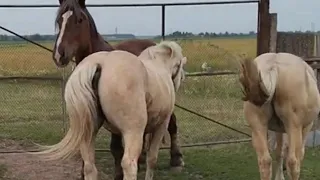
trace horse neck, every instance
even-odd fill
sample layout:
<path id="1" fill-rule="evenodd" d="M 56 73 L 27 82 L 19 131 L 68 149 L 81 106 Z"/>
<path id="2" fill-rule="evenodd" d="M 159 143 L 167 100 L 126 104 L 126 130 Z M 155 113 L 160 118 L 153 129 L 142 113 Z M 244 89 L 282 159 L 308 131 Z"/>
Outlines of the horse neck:
<path id="1" fill-rule="evenodd" d="M 79 64 L 83 59 L 91 54 L 92 54 L 96 52 L 103 51 L 112 51 L 113 49 L 113 48 L 109 43 L 104 41 L 104 40 L 100 34 L 96 35 L 90 37 L 92 37 L 88 45 L 88 46 L 79 49 L 75 57 L 76 63 L 77 64 Z M 90 47 L 91 45 L 91 49 Z"/>

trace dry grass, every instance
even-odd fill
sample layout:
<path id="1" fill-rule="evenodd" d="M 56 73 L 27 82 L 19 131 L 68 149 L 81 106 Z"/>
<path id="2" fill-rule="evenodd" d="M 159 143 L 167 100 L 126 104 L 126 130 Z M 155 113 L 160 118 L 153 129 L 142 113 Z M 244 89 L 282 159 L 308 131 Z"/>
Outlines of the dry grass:
<path id="1" fill-rule="evenodd" d="M 0 102 L 1 108 L 0 122 L 5 123 L 0 128 L 0 136 L 13 139 L 21 139 L 45 143 L 53 143 L 58 141 L 62 137 L 64 124 L 61 103 L 61 82 L 57 81 L 6 81 L 2 80 L 0 90 L 2 97 Z M 227 124 L 242 130 L 247 131 L 242 115 L 240 96 L 240 91 L 236 76 L 217 76 L 215 77 L 206 77 L 188 78 L 186 83 L 184 83 L 178 95 L 177 103 L 220 122 Z M 241 54 L 245 54 L 253 57 L 256 49 L 255 47 L 256 43 L 255 39 L 214 39 L 210 40 L 178 40 L 184 51 L 184 53 L 188 58 L 187 71 L 199 71 L 202 63 L 206 62 L 215 69 L 225 70 L 234 68 L 234 63 Z M 30 44 L 26 43 L 15 44 L 11 43 L 0 44 L 0 75 L 7 76 L 61 76 L 61 70 L 57 70 L 51 58 L 51 53 Z M 238 139 L 244 137 L 236 133 L 216 125 L 211 122 L 176 108 L 176 112 L 179 119 L 179 130 L 182 143 L 193 143 L 206 142 L 216 140 Z M 99 147 L 108 147 L 106 140 L 109 133 L 102 129 L 99 138 Z M 42 44 L 52 49 L 52 42 Z"/>
<path id="2" fill-rule="evenodd" d="M 251 57 L 255 57 L 256 47 L 256 39 L 250 38 L 252 39 L 223 39 L 201 40 L 178 40 L 184 51 L 185 56 L 188 57 L 188 64 L 186 68 L 187 71 L 199 71 L 202 63 L 206 62 L 215 69 L 221 69 L 219 70 L 234 68 L 234 62 L 240 55 L 245 54 Z M 51 53 L 32 44 L 28 43 L 22 43 L 18 44 L 14 43 L 0 43 L 0 75 L 12 75 L 21 76 L 25 75 L 32 76 L 58 76 L 60 73 L 52 62 Z M 41 43 L 52 50 L 53 42 Z M 114 45 L 114 42 L 110 43 Z"/>
<path id="3" fill-rule="evenodd" d="M 1 110 L 0 121 L 4 125 L 0 127 L 0 135 L 7 138 L 14 139 L 20 139 L 44 143 L 53 143 L 58 141 L 62 136 L 66 122 L 62 121 L 63 117 L 61 103 L 61 82 L 57 81 L 20 81 L 2 81 L 0 91 L 2 95 L 0 99 Z M 236 76 L 218 76 L 214 77 L 205 77 L 187 78 L 178 95 L 177 103 L 220 122 L 227 124 L 242 130 L 247 131 L 242 115 L 239 86 Z M 180 40 L 179 42 L 188 58 L 187 71 L 199 71 L 202 63 L 206 62 L 215 69 L 225 70 L 234 68 L 234 61 L 241 54 L 246 54 L 253 57 L 255 53 L 255 39 L 213 39 L 211 40 Z M 27 43 L 16 44 L 10 43 L 5 44 L 0 44 L 0 74 L 7 76 L 61 76 L 61 72 L 55 66 L 51 58 L 51 53 Z M 237 133 L 216 125 L 211 122 L 176 108 L 176 112 L 179 119 L 179 130 L 182 143 L 195 143 L 219 140 L 238 139 L 244 137 Z M 107 137 L 109 133 L 102 129 L 98 138 L 99 147 L 108 147 Z M 53 43 L 44 43 L 45 46 L 51 48 Z"/>

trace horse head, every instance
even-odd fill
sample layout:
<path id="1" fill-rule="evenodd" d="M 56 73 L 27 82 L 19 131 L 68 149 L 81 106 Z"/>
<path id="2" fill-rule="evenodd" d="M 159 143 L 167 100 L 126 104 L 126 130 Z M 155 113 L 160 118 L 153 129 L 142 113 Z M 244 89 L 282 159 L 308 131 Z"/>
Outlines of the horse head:
<path id="1" fill-rule="evenodd" d="M 162 42 L 152 47 L 147 50 L 151 59 L 157 59 L 161 60 L 168 69 L 170 73 L 176 92 L 179 88 L 181 83 L 185 78 L 185 73 L 183 68 L 187 61 L 187 58 L 183 56 L 181 46 L 176 43 L 177 42 L 171 41 L 162 41 Z"/>
<path id="2" fill-rule="evenodd" d="M 83 0 L 59 0 L 60 6 L 55 21 L 58 32 L 53 51 L 53 59 L 55 63 L 59 67 L 63 67 L 67 65 L 77 52 L 85 50 L 87 51 L 91 49 L 91 45 L 90 40 L 95 33 L 97 34 L 96 27 L 91 16 L 86 8 L 85 1 Z"/>

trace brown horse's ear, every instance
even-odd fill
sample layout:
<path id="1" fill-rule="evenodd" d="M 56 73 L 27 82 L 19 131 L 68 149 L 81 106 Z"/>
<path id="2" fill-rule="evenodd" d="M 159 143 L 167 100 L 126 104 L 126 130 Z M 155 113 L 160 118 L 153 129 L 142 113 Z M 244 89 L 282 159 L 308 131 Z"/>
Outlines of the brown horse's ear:
<path id="1" fill-rule="evenodd" d="M 85 8 L 86 7 L 85 0 L 78 0 L 78 2 L 81 8 Z"/>
<path id="2" fill-rule="evenodd" d="M 65 0 L 59 0 L 59 4 L 61 5 L 64 1 Z"/>

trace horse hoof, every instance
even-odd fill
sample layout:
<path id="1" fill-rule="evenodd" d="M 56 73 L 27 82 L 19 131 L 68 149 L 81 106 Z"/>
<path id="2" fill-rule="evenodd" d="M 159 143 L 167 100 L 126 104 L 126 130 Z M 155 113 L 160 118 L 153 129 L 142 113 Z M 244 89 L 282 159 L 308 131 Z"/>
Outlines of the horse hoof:
<path id="1" fill-rule="evenodd" d="M 176 173 L 180 173 L 183 169 L 183 167 L 181 166 L 174 166 L 176 167 L 171 167 L 170 170 L 171 172 Z"/>
<path id="2" fill-rule="evenodd" d="M 123 180 L 123 175 L 116 175 L 114 178 L 114 180 Z"/>
<path id="3" fill-rule="evenodd" d="M 181 157 L 179 158 L 175 158 L 171 159 L 170 164 L 171 167 L 184 167 L 185 164 L 182 158 Z"/>

